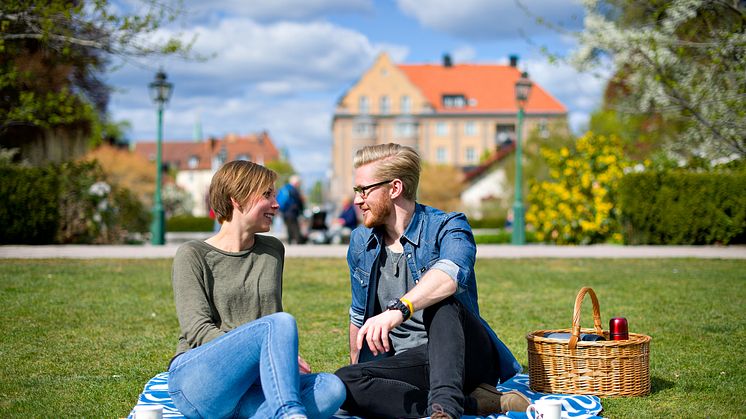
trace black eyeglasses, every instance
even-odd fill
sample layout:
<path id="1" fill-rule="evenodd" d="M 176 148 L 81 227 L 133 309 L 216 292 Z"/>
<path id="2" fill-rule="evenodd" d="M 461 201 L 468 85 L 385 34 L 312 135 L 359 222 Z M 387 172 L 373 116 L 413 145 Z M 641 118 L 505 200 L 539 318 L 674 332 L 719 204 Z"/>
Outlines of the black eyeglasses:
<path id="1" fill-rule="evenodd" d="M 370 189 L 389 183 L 393 181 L 395 179 L 390 179 L 392 180 L 388 180 L 379 182 L 364 186 L 356 186 L 352 189 L 356 194 L 360 194 L 361 198 L 366 199 L 368 193 Z"/>

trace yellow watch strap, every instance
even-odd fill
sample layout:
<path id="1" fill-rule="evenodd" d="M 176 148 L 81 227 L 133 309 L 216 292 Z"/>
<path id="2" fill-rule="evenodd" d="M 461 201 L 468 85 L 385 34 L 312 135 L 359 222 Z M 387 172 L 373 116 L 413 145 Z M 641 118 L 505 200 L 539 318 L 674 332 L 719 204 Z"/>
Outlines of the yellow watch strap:
<path id="1" fill-rule="evenodd" d="M 405 321 L 412 317 L 412 316 L 414 313 L 414 308 L 412 302 L 407 299 L 402 297 L 401 299 L 400 297 L 400 301 L 406 304 L 408 308 L 410 313 L 409 316 Z"/>

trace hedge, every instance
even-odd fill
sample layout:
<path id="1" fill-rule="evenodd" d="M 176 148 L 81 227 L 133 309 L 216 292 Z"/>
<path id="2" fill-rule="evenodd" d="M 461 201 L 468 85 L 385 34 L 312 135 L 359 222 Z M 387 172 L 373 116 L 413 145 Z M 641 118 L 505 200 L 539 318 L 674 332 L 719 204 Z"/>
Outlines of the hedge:
<path id="1" fill-rule="evenodd" d="M 53 243 L 59 226 L 58 194 L 59 182 L 53 171 L 47 168 L 29 168 L 2 165 L 0 169 L 0 199 L 2 203 L 0 207 L 0 243 L 35 244 L 44 244 Z"/>
<path id="2" fill-rule="evenodd" d="M 619 205 L 622 215 L 622 224 L 624 239 L 627 244 L 649 244 L 654 245 L 675 244 L 680 245 L 733 244 L 746 242 L 746 175 L 743 171 L 735 173 L 698 173 L 677 171 L 645 172 L 626 175 L 620 185 Z"/>
<path id="3" fill-rule="evenodd" d="M 130 233 L 147 232 L 150 216 L 143 206 L 129 190 L 106 183 L 106 176 L 97 161 L 68 162 L 40 167 L 27 167 L 0 161 L 0 235 L 0 244 L 100 243 L 117 243 L 128 242 Z M 96 183 L 100 183 L 106 189 L 97 195 L 91 192 Z"/>
<path id="4" fill-rule="evenodd" d="M 189 215 L 182 215 L 170 217 L 166 220 L 166 231 L 171 232 L 209 232 L 214 230 L 214 220 L 209 217 L 196 217 Z"/>

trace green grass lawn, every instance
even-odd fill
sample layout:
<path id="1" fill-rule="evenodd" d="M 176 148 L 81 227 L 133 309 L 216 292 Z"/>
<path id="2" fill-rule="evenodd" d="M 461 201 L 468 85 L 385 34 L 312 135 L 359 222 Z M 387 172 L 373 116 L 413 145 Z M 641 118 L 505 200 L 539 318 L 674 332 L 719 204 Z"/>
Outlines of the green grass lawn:
<path id="1" fill-rule="evenodd" d="M 525 367 L 527 360 L 525 335 L 532 330 L 570 327 L 574 297 L 582 286 L 592 286 L 600 299 L 602 320 L 606 326 L 610 317 L 627 316 L 632 332 L 652 335 L 651 356 L 652 396 L 603 400 L 606 418 L 672 417 L 746 417 L 746 261 L 673 259 L 645 260 L 534 259 L 530 260 L 478 260 L 477 273 L 482 313 Z M 127 416 L 145 382 L 156 373 L 164 371 L 176 345 L 177 327 L 170 283 L 170 260 L 1 260 L 0 271 L 0 417 L 79 417 L 112 418 Z M 286 265 L 284 306 L 299 320 L 301 353 L 316 371 L 333 371 L 347 362 L 347 311 L 349 292 L 346 263 L 341 259 L 288 259 Z M 592 327 L 590 299 L 583 306 L 582 326 Z"/>

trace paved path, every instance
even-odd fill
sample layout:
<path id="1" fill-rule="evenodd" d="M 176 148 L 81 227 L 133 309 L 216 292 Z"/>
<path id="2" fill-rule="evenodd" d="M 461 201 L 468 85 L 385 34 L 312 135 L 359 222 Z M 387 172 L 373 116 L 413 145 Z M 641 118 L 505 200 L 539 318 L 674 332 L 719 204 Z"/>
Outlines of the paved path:
<path id="1" fill-rule="evenodd" d="M 529 245 L 523 246 L 501 245 L 478 245 L 477 256 L 481 258 L 691 258 L 714 259 L 746 259 L 746 246 L 625 246 L 607 245 L 573 246 Z M 68 258 L 79 259 L 102 258 L 172 258 L 180 244 L 169 244 L 162 246 L 149 245 L 55 245 L 33 246 L 0 246 L 0 259 L 17 258 L 37 259 L 42 258 Z M 347 245 L 286 245 L 286 257 L 345 258 Z"/>

